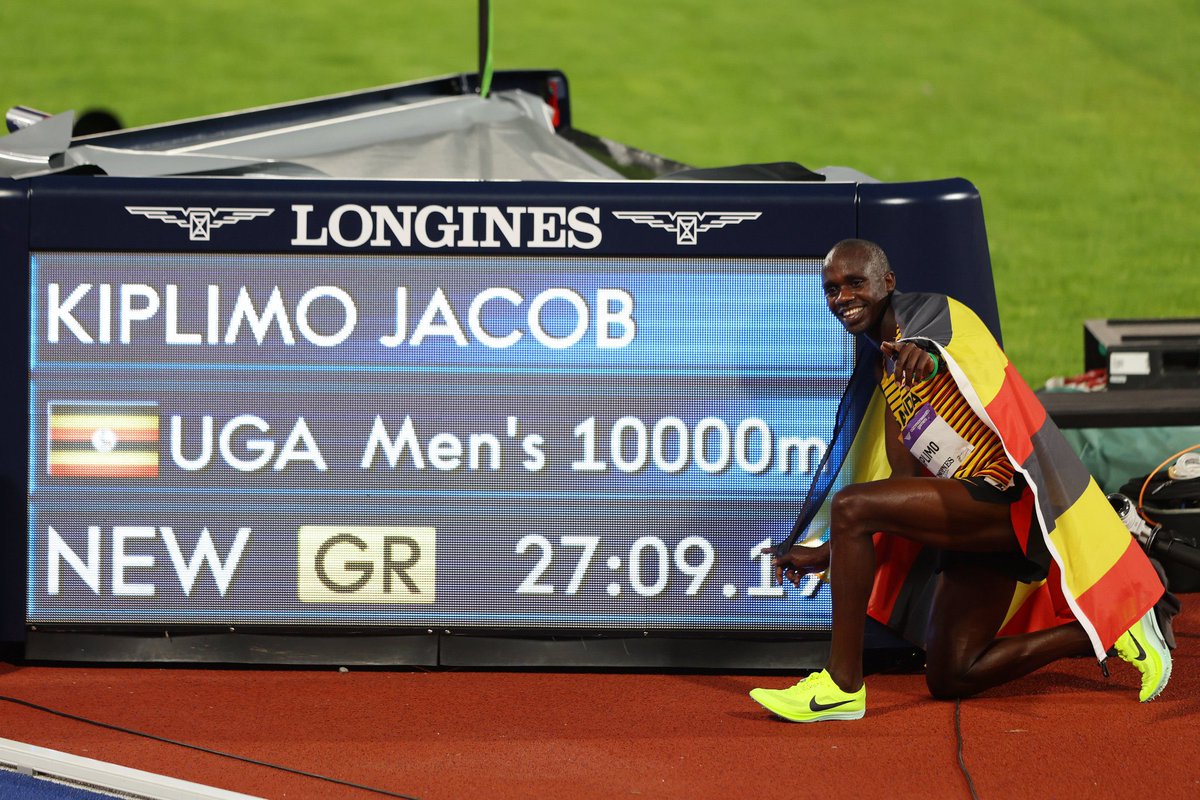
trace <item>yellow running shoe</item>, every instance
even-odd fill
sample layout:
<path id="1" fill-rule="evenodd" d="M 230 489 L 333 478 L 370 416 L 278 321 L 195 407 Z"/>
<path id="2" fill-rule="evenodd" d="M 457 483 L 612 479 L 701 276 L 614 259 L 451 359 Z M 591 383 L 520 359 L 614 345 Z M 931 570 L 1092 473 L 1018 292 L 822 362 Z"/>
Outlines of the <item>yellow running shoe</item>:
<path id="1" fill-rule="evenodd" d="M 812 674 L 790 688 L 778 690 L 758 688 L 751 690 L 750 697 L 774 714 L 786 720 L 796 722 L 814 722 L 828 720 L 848 720 L 861 719 L 865 713 L 866 688 L 864 683 L 860 689 L 852 693 L 844 692 L 824 670 Z"/>
<path id="2" fill-rule="evenodd" d="M 1132 664 L 1141 674 L 1141 687 L 1139 698 L 1140 702 L 1148 702 L 1156 698 L 1165 687 L 1171 675 L 1172 665 L 1171 654 L 1159 627 L 1152 608 L 1132 627 L 1118 638 L 1115 644 L 1116 651 L 1120 658 Z"/>

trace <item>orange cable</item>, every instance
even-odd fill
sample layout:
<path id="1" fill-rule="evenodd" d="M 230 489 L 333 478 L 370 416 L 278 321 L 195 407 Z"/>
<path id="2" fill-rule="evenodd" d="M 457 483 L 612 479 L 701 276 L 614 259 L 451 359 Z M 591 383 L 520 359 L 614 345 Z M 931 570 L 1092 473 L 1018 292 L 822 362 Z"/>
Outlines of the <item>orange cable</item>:
<path id="1" fill-rule="evenodd" d="M 1153 524 L 1159 524 L 1154 520 L 1147 516 L 1143 510 L 1143 500 L 1146 489 L 1153 478 L 1158 472 L 1170 462 L 1184 454 L 1194 450 L 1200 449 L 1200 443 L 1184 449 L 1169 457 L 1149 473 L 1139 492 L 1137 502 L 1137 511 L 1140 516 L 1147 521 Z"/>

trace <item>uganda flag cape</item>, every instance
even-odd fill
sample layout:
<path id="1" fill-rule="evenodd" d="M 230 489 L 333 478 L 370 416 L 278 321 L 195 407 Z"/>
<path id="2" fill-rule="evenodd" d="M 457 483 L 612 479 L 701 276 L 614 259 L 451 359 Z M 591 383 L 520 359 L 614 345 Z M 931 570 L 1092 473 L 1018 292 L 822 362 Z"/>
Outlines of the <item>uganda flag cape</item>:
<path id="1" fill-rule="evenodd" d="M 975 414 L 997 433 L 1009 458 L 1032 490 L 1026 501 L 1034 505 L 1032 530 L 1015 530 L 1023 550 L 1033 562 L 1049 564 L 1045 580 L 1018 584 L 1000 635 L 1014 635 L 1079 620 L 1101 662 L 1116 639 L 1149 610 L 1164 593 L 1164 585 L 1143 551 L 1112 509 L 1105 496 L 985 326 L 968 307 L 944 295 L 895 292 L 891 299 L 901 337 L 938 353 Z M 887 413 L 873 370 L 880 354 L 865 337 L 858 335 L 856 367 L 840 403 L 830 446 L 817 472 L 791 535 L 776 550 L 784 554 L 807 528 L 824 503 L 843 464 L 852 451 L 853 482 L 885 478 L 890 472 L 884 450 L 882 414 Z M 922 594 L 928 598 L 936 552 L 881 532 L 875 538 L 878 564 L 868 614 L 919 644 L 924 642 Z"/>

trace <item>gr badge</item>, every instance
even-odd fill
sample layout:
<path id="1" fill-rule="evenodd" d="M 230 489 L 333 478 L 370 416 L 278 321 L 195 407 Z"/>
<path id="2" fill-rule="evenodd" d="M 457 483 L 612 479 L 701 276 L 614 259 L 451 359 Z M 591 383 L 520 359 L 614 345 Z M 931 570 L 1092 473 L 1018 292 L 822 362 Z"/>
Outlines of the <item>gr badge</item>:
<path id="1" fill-rule="evenodd" d="M 433 603 L 435 599 L 435 575 L 436 531 L 433 527 L 305 525 L 298 528 L 298 561 L 297 594 L 300 602 L 319 603 Z"/>

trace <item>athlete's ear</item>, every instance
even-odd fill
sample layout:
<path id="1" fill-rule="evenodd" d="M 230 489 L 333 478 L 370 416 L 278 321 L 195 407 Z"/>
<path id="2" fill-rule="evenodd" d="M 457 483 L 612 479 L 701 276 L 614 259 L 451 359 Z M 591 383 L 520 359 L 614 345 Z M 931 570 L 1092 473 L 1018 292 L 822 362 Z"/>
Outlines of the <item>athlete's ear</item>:
<path id="1" fill-rule="evenodd" d="M 884 281 L 886 289 L 890 293 L 895 290 L 896 284 L 896 278 L 894 272 L 888 271 L 884 277 Z"/>

